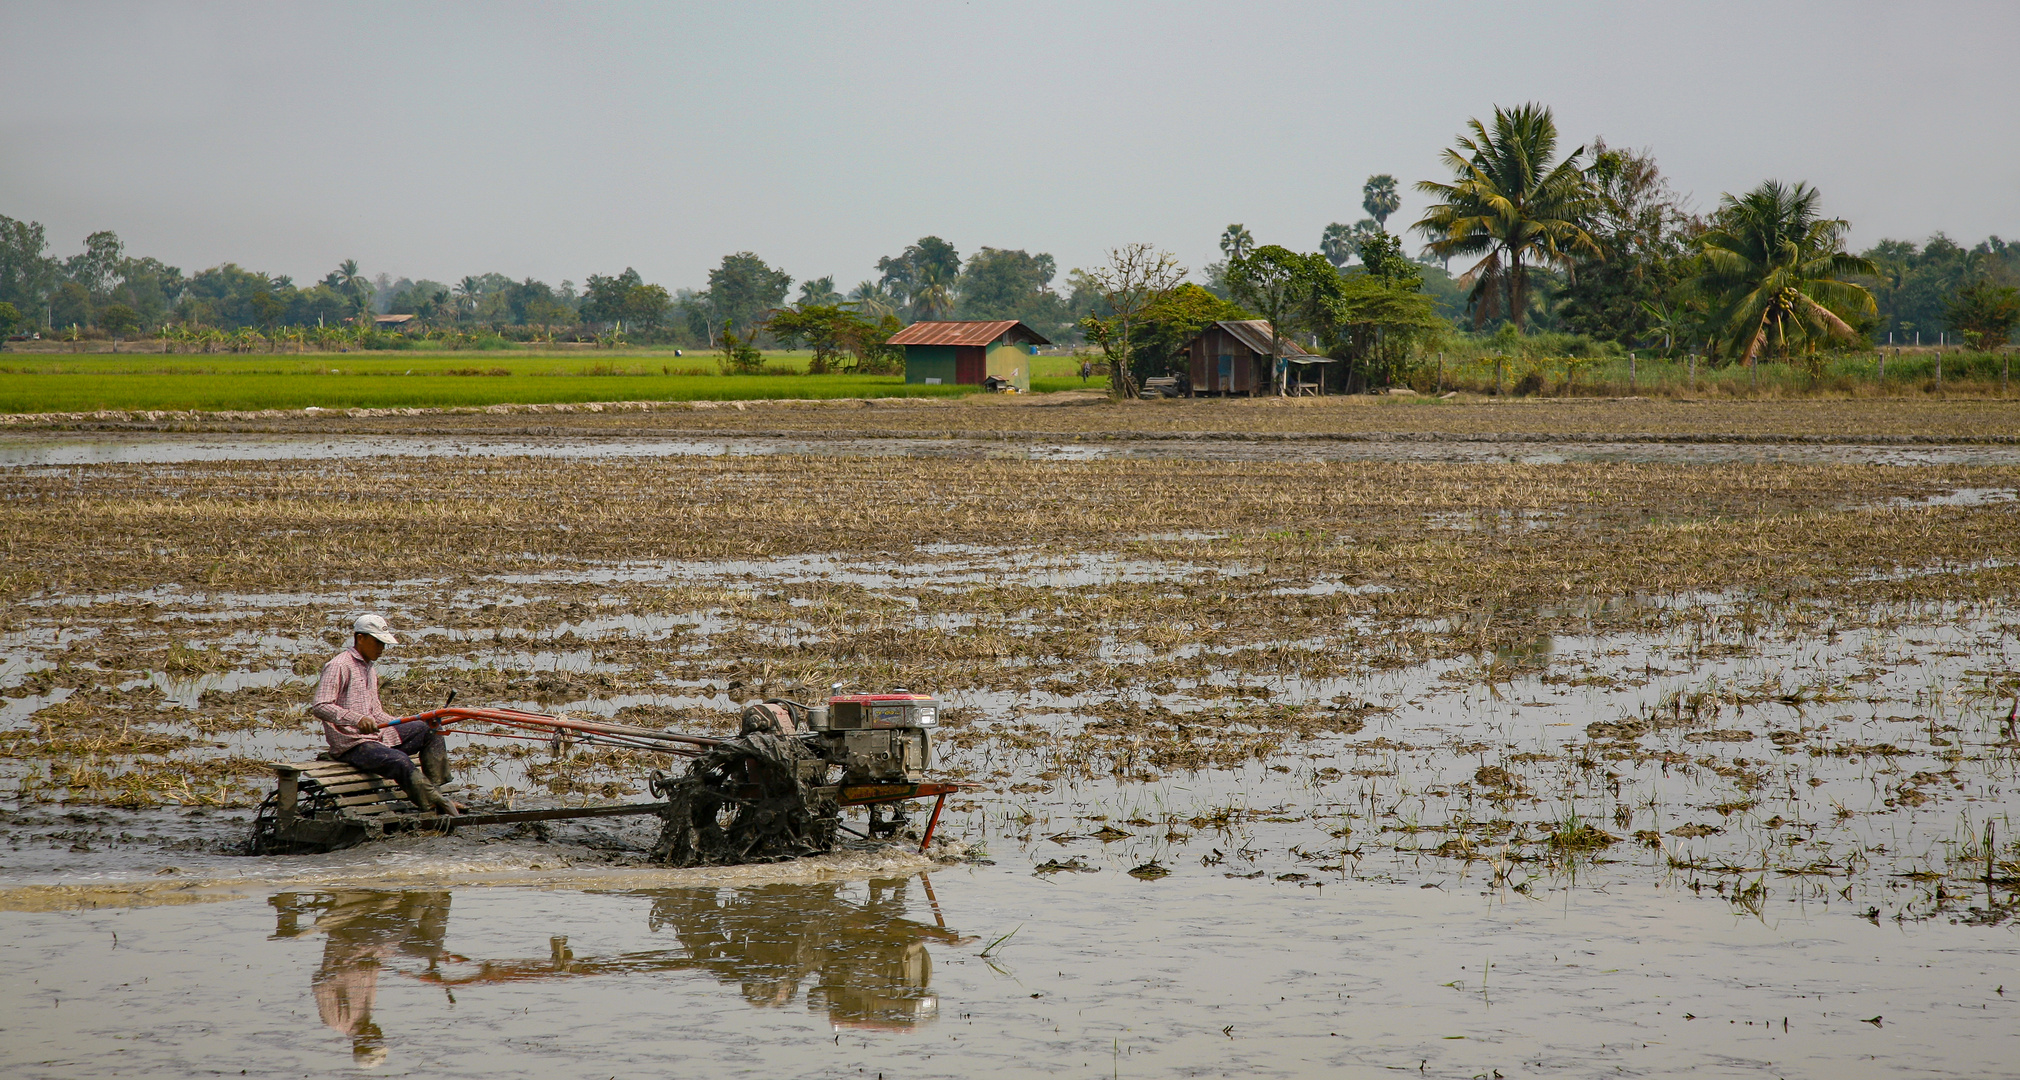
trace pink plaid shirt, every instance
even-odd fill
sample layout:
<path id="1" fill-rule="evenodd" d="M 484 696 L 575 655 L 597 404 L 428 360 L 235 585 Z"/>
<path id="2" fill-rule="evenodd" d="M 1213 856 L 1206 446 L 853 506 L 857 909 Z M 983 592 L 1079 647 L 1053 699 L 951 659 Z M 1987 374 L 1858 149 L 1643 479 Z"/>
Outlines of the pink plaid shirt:
<path id="1" fill-rule="evenodd" d="M 387 713 L 380 702 L 375 667 L 353 646 L 338 654 L 325 664 L 310 710 L 311 714 L 322 722 L 326 739 L 332 753 L 341 754 L 365 741 L 376 741 L 397 747 L 401 738 L 392 728 L 400 719 Z M 358 722 L 368 716 L 383 725 L 376 731 L 368 734 L 359 732 Z"/>

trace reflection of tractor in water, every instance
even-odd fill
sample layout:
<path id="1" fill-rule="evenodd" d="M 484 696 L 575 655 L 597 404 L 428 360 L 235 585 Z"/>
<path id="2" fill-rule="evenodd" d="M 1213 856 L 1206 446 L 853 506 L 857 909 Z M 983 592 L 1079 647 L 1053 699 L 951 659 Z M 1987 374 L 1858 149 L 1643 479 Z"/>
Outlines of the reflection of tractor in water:
<path id="1" fill-rule="evenodd" d="M 743 997 L 755 1007 L 789 1007 L 804 989 L 807 1008 L 823 1011 L 834 1025 L 902 1030 L 930 1021 L 937 1013 L 928 943 L 963 944 L 976 940 L 945 928 L 927 880 L 919 877 L 936 915 L 932 924 L 907 918 L 909 879 L 871 881 L 861 902 L 848 895 L 865 886 L 837 883 L 768 885 L 733 890 L 693 889 L 650 892 L 649 931 L 672 932 L 680 947 L 585 957 L 571 951 L 566 937 L 551 937 L 546 957 L 476 961 L 445 948 L 451 893 L 444 891 L 391 892 L 355 890 L 273 896 L 278 938 L 325 933 L 324 960 L 310 982 L 324 1023 L 352 1038 L 354 1054 L 368 1065 L 386 1059 L 386 1039 L 372 1015 L 382 970 L 448 988 L 590 976 L 696 971 L 739 986 Z"/>
<path id="2" fill-rule="evenodd" d="M 937 800 L 919 841 L 921 852 L 929 845 L 947 795 L 964 786 L 926 780 L 932 763 L 930 732 L 938 721 L 939 702 L 901 689 L 888 694 L 839 695 L 816 707 L 776 698 L 745 708 L 740 735 L 730 738 L 691 736 L 626 724 L 572 719 L 514 710 L 446 707 L 413 717 L 474 735 L 573 742 L 648 751 L 690 760 L 685 772 L 653 772 L 648 785 L 657 802 L 536 810 L 482 810 L 452 818 L 419 811 L 396 785 L 337 761 L 274 763 L 279 786 L 259 809 L 248 848 L 253 855 L 332 851 L 403 831 L 654 813 L 665 821 L 652 857 L 671 866 L 688 866 L 770 861 L 830 851 L 834 844 L 845 808 L 868 807 L 865 838 L 893 838 L 908 822 L 906 802 L 928 796 Z"/>

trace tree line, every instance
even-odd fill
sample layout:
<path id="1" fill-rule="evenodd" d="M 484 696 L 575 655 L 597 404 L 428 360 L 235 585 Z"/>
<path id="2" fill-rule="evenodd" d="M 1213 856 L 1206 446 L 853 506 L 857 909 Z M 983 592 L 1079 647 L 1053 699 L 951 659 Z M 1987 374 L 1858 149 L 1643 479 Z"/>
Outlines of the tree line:
<path id="1" fill-rule="evenodd" d="M 1993 237 L 1967 248 L 1939 234 L 1922 243 L 1887 239 L 1859 254 L 1846 249 L 1849 223 L 1825 213 L 1821 193 L 1806 184 L 1767 181 L 1700 214 L 1668 184 L 1652 154 L 1594 142 L 1563 152 L 1551 109 L 1528 103 L 1472 120 L 1441 158 L 1443 176 L 1414 184 L 1432 203 L 1406 231 L 1422 241 L 1413 257 L 1387 225 L 1402 203 L 1394 174 L 1375 174 L 1361 188 L 1362 220 L 1327 225 L 1312 252 L 1259 243 L 1242 224 L 1229 225 L 1197 284 L 1161 251 L 1138 244 L 1115 249 L 1107 265 L 1060 274 L 1052 255 L 985 246 L 964 256 L 947 240 L 929 235 L 876 262 L 875 272 L 844 293 L 830 276 L 798 281 L 749 250 L 724 256 L 700 290 L 646 283 L 635 269 L 556 284 L 483 273 L 451 283 L 365 274 L 353 259 L 306 284 L 227 263 L 189 275 L 154 258 L 130 256 L 113 231 L 92 232 L 77 255 L 51 254 L 43 225 L 0 216 L 0 331 L 86 327 L 116 335 L 169 327 L 227 330 L 365 324 L 394 315 L 409 332 L 485 333 L 524 340 L 622 340 L 713 346 L 743 365 L 760 345 L 812 346 L 819 364 L 883 365 L 878 334 L 910 320 L 1019 318 L 1053 341 L 1090 341 L 1105 350 L 1126 382 L 1175 369 L 1185 340 L 1216 318 L 1255 317 L 1344 362 L 1347 381 L 1380 386 L 1444 335 L 1552 330 L 1600 348 L 1704 355 L 1713 362 L 1777 359 L 1815 364 L 1826 351 L 1883 344 L 2006 345 L 2020 313 L 2020 244 Z"/>

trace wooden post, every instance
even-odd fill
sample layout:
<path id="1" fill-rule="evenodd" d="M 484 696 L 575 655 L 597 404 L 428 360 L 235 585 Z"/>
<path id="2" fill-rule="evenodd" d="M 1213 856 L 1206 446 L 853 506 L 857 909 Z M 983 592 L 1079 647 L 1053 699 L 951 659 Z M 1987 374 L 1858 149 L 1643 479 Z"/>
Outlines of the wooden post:
<path id="1" fill-rule="evenodd" d="M 1698 354 L 1692 353 L 1689 359 L 1689 392 L 1694 394 L 1695 390 L 1695 377 L 1697 366 Z"/>
<path id="2" fill-rule="evenodd" d="M 278 770 L 278 785 L 276 801 L 276 821 L 284 826 L 292 823 L 297 814 L 298 794 L 298 773 L 292 768 Z"/>
<path id="3" fill-rule="evenodd" d="M 1630 362 L 1630 396 L 1635 396 L 1637 391 L 1636 353 L 1630 352 L 1629 358 Z"/>
<path id="4" fill-rule="evenodd" d="M 1936 355 L 1936 392 L 1940 398 L 1944 395 L 1943 375 L 1944 361 L 1944 353 L 1940 345 Z"/>
<path id="5" fill-rule="evenodd" d="M 1880 385 L 1880 390 L 1884 395 L 1885 371 L 1885 366 L 1886 354 L 1885 349 L 1881 349 L 1878 354 L 1879 358 L 1878 369 L 1878 381 Z"/>
<path id="6" fill-rule="evenodd" d="M 1443 393 L 1443 354 L 1441 350 L 1437 355 L 1438 357 L 1437 378 L 1434 393 Z"/>
<path id="7" fill-rule="evenodd" d="M 1503 395 L 1503 364 L 1504 358 L 1497 356 L 1495 364 L 1496 379 L 1495 382 L 1495 394 L 1498 399 Z"/>

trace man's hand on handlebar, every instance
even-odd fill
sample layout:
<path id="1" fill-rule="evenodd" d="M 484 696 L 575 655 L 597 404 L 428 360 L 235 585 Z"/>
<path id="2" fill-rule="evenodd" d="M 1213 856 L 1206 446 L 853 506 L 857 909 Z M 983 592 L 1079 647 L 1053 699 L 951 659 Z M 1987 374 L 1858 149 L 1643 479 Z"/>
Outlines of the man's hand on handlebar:
<path id="1" fill-rule="evenodd" d="M 371 717 L 361 717 L 356 726 L 358 731 L 362 734 L 372 734 L 378 731 L 382 725 L 375 719 Z"/>

